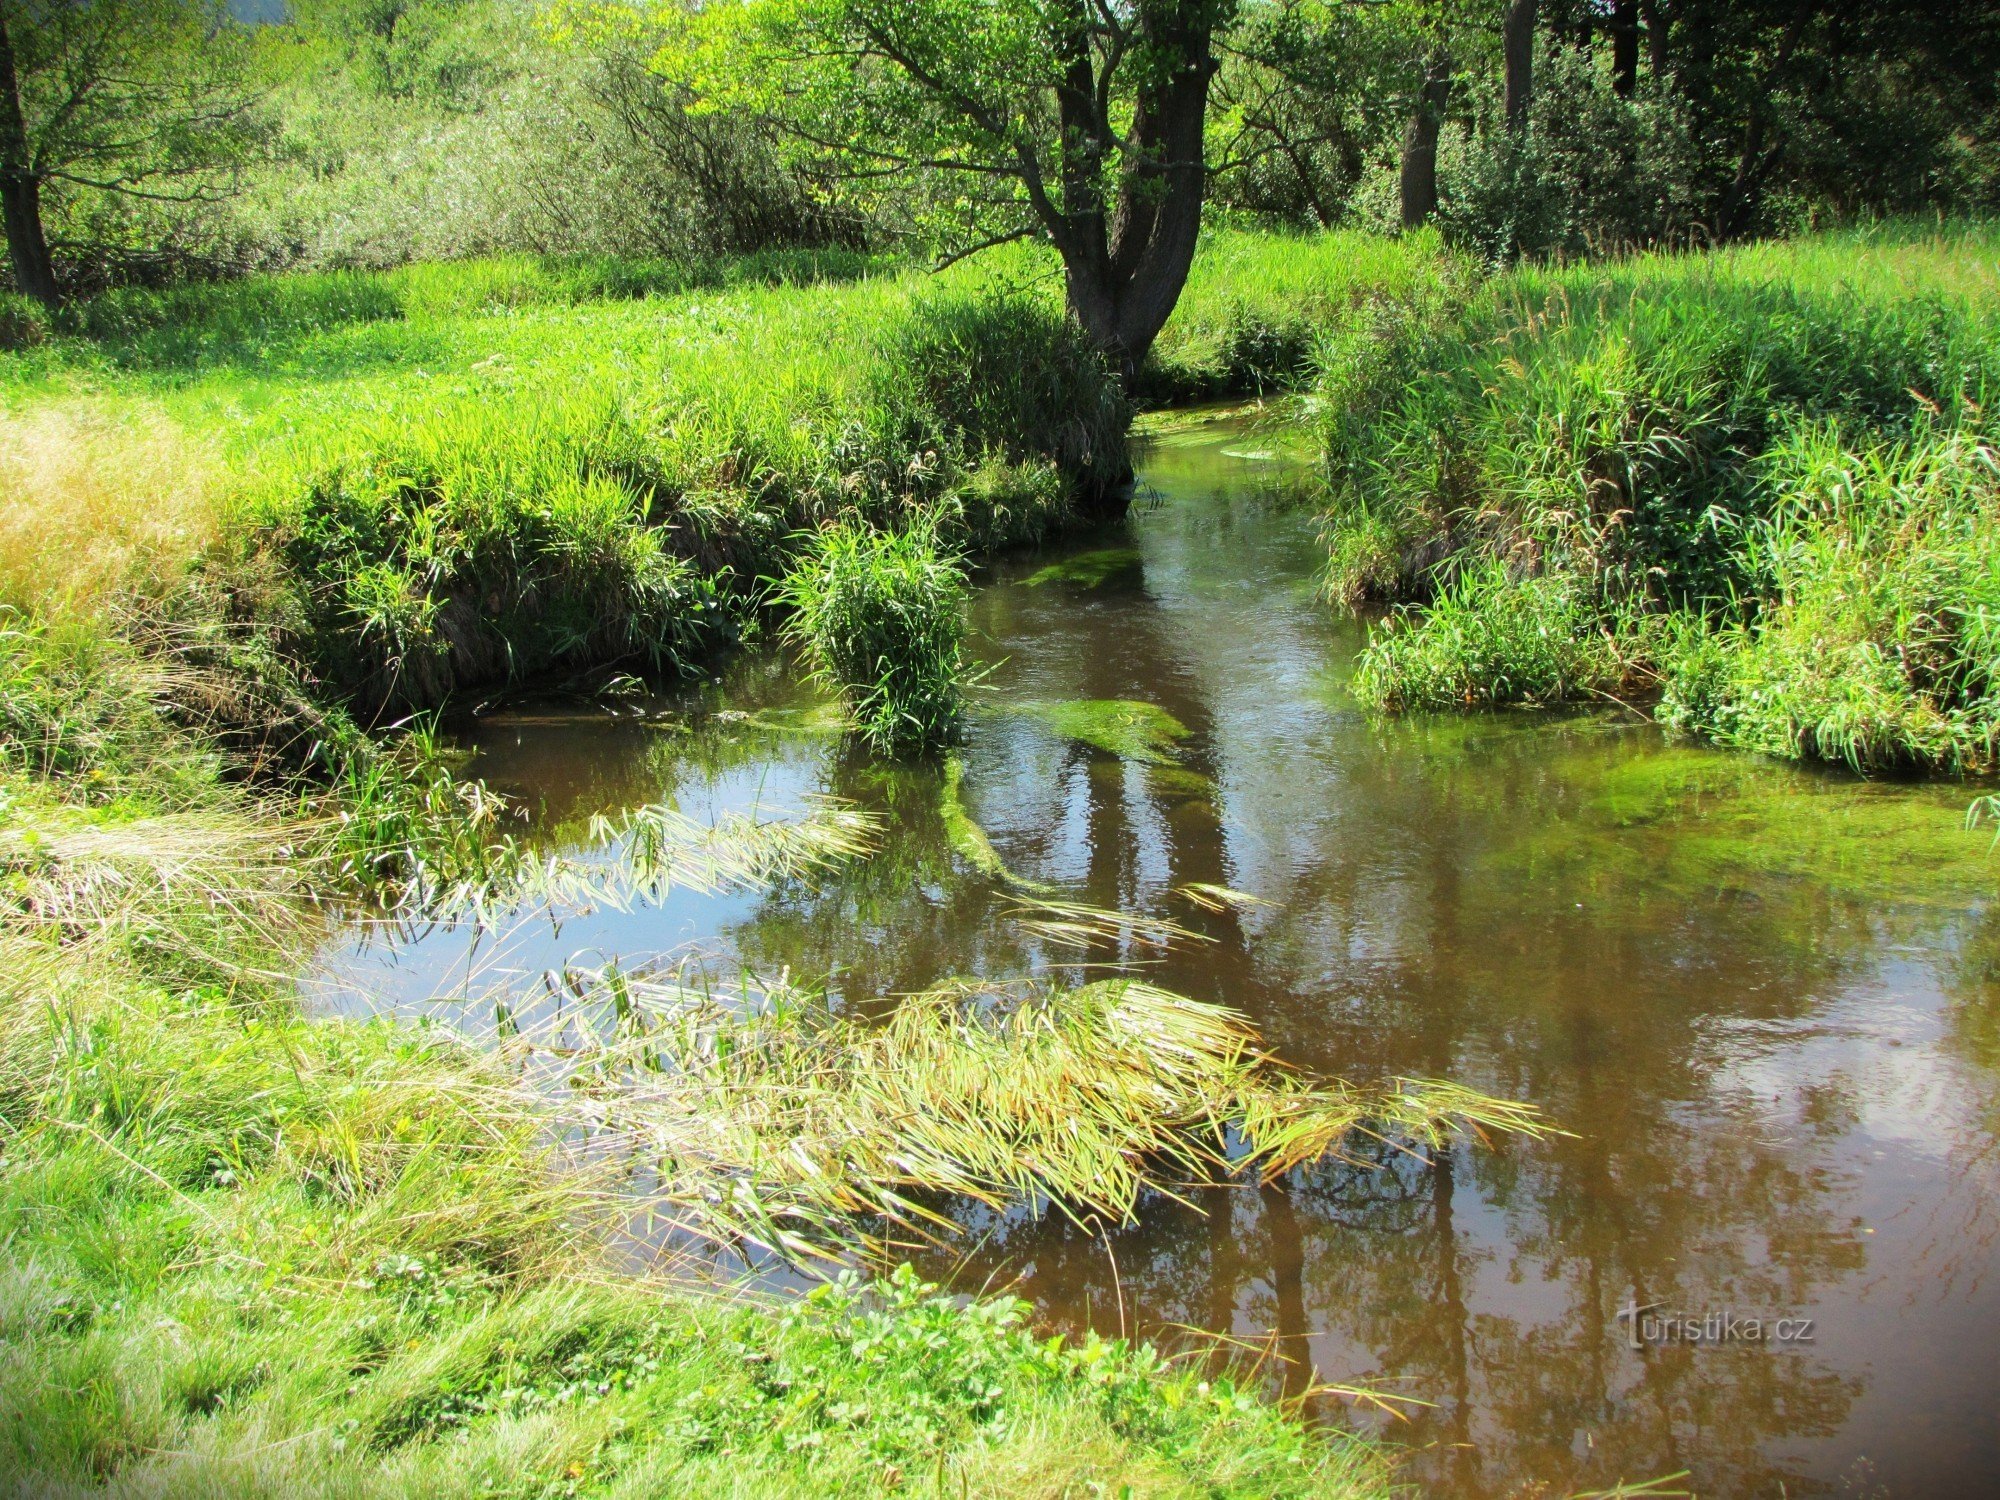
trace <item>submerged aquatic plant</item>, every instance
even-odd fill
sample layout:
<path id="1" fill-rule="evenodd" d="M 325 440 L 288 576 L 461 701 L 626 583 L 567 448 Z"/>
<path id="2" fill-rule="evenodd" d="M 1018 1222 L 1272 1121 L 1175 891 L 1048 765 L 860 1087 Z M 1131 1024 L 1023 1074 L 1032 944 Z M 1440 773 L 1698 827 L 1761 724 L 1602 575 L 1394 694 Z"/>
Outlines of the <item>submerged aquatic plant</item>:
<path id="1" fill-rule="evenodd" d="M 895 753 L 951 742 L 961 729 L 965 576 L 960 560 L 942 545 L 935 517 L 919 516 L 905 530 L 879 531 L 857 520 L 843 520 L 821 530 L 777 588 L 778 599 L 792 611 L 786 632 L 803 650 L 817 679 L 842 696 L 862 737 L 878 750 Z"/>
<path id="2" fill-rule="evenodd" d="M 1042 587 L 1056 582 L 1086 589 L 1095 589 L 1114 581 L 1121 581 L 1140 572 L 1143 567 L 1143 556 L 1137 548 L 1102 548 L 1083 552 L 1044 566 L 1021 581 L 1027 587 Z"/>
<path id="3" fill-rule="evenodd" d="M 1030 700 L 1009 705 L 1008 711 L 1033 719 L 1054 734 L 1131 761 L 1154 765 L 1170 763 L 1176 756 L 1176 746 L 1190 731 L 1167 710 L 1143 701 L 1116 699 L 1098 700 L 1080 699 L 1055 701 Z"/>
<path id="4" fill-rule="evenodd" d="M 909 998 L 882 1024 L 836 1013 L 823 999 L 780 985 L 741 997 L 604 975 L 606 1032 L 591 1046 L 546 1054 L 569 1085 L 570 1108 L 643 1167 L 661 1217 L 679 1232 L 720 1246 L 756 1246 L 794 1260 L 866 1248 L 899 1231 L 932 1238 L 950 1231 L 950 1197 L 996 1206 L 1047 1203 L 1080 1222 L 1128 1223 L 1143 1196 L 1254 1173 L 1266 1181 L 1340 1151 L 1355 1133 L 1386 1134 L 1434 1147 L 1465 1131 L 1546 1132 L 1535 1110 L 1446 1083 L 1402 1078 L 1374 1090 L 1294 1072 L 1275 1062 L 1241 1014 L 1128 978 L 1026 993 L 958 982 Z"/>

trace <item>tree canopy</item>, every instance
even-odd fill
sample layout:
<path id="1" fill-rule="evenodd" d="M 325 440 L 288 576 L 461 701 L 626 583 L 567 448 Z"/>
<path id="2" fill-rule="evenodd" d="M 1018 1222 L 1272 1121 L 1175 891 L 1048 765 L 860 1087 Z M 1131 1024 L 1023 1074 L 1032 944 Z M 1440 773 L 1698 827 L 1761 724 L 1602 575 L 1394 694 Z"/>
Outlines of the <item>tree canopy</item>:
<path id="1" fill-rule="evenodd" d="M 0 187 L 12 266 L 21 290 L 52 306 L 59 297 L 41 216 L 45 194 L 199 202 L 221 190 L 217 175 L 239 160 L 256 129 L 240 31 L 213 0 L 0 0 Z"/>
<path id="2" fill-rule="evenodd" d="M 1032 235 L 1047 238 L 1063 257 L 1071 309 L 1087 332 L 1129 371 L 1144 356 L 1177 300 L 1193 256 L 1207 180 L 1205 129 L 1218 37 L 1236 23 L 1241 7 L 1233 0 L 725 0 L 681 14 L 665 35 L 655 65 L 713 109 L 752 109 L 779 123 L 799 149 L 816 155 L 856 182 L 906 183 L 920 176 L 951 187 L 929 194 L 929 222 L 954 236 L 959 250 Z"/>

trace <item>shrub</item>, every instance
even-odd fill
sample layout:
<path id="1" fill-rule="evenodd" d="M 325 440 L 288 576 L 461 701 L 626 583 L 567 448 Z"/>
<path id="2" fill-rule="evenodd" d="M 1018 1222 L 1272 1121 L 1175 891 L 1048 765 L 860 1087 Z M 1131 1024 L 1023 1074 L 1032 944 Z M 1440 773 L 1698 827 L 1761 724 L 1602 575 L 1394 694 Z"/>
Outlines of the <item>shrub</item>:
<path id="1" fill-rule="evenodd" d="M 1699 165 L 1682 101 L 1651 86 L 1629 99 L 1616 93 L 1601 60 L 1575 49 L 1558 48 L 1536 62 L 1535 88 L 1525 129 L 1509 130 L 1497 119 L 1500 102 L 1490 86 L 1476 97 L 1472 123 L 1448 127 L 1440 143 L 1438 221 L 1448 240 L 1490 264 L 1502 264 L 1520 256 L 1579 255 L 1616 248 L 1686 241 L 1696 232 L 1700 201 Z"/>
<path id="2" fill-rule="evenodd" d="M 960 689 L 966 579 L 959 561 L 940 547 L 934 518 L 921 517 L 900 531 L 877 531 L 850 519 L 824 527 L 780 584 L 776 595 L 792 612 L 787 634 L 801 647 L 817 677 L 844 697 L 860 734 L 879 750 L 897 752 L 949 742 L 958 732 L 963 714 Z"/>

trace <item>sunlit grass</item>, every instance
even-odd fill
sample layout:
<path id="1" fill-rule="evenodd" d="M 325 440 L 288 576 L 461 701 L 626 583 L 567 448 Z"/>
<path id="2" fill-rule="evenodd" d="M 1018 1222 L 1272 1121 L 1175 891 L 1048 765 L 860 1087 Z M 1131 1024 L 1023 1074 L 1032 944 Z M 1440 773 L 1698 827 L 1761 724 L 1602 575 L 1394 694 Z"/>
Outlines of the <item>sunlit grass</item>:
<path id="1" fill-rule="evenodd" d="M 177 579 L 217 538 L 221 521 L 216 505 L 221 482 L 214 453 L 156 410 L 111 408 L 95 402 L 69 401 L 44 405 L 19 400 L 0 407 L 0 602 L 23 609 L 91 612 L 171 589 Z"/>
<path id="2" fill-rule="evenodd" d="M 1251 1174 L 1270 1180 L 1339 1151 L 1355 1132 L 1385 1133 L 1433 1147 L 1463 1131 L 1541 1132 L 1534 1110 L 1438 1082 L 1405 1080 L 1374 1090 L 1293 1073 L 1273 1061 L 1240 1014 L 1129 979 L 1023 994 L 965 984 L 905 998 L 883 1023 L 836 1015 L 820 999 L 776 985 L 741 996 L 675 988 L 609 973 L 593 997 L 616 1022 L 588 1049 L 566 1045 L 556 1060 L 575 1110 L 643 1167 L 655 1210 L 679 1233 L 713 1245 L 748 1245 L 803 1260 L 905 1235 L 948 1237 L 950 1199 L 1007 1207 L 1038 1205 L 1104 1225 L 1129 1222 L 1143 1197 Z"/>

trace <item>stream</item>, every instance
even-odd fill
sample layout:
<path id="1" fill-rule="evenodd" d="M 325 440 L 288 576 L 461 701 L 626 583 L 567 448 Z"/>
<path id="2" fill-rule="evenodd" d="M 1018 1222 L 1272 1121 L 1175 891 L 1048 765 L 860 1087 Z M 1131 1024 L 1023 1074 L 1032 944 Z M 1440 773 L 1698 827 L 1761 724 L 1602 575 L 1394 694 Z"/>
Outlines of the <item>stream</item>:
<path id="1" fill-rule="evenodd" d="M 1243 412 L 1193 417 L 1141 440 L 1139 498 L 1124 525 L 983 572 L 970 610 L 974 650 L 984 669 L 963 751 L 962 801 L 1011 872 L 1101 906 L 1176 918 L 1213 941 L 1130 955 L 1153 982 L 1243 1010 L 1286 1063 L 1360 1081 L 1435 1076 L 1537 1104 L 1569 1134 L 1419 1155 L 1382 1145 L 1271 1187 L 1216 1188 L 1185 1205 L 1162 1199 L 1107 1241 L 1053 1215 L 970 1215 L 965 1240 L 921 1269 L 964 1289 L 1011 1287 L 1051 1326 L 1177 1339 L 1198 1328 L 1260 1346 L 1311 1413 L 1381 1433 L 1424 1494 L 1465 1499 L 1575 1490 L 1685 1470 L 1704 1497 L 1989 1495 L 2000 1442 L 2000 862 L 1991 831 L 1965 828 L 1966 786 L 1865 780 L 1676 742 L 1631 710 L 1374 719 L 1345 687 L 1367 628 L 1315 598 L 1316 521 L 1292 484 L 1306 453 L 1284 429 Z M 551 968 L 695 952 L 711 967 L 821 979 L 843 1004 L 876 1006 L 949 975 L 1075 974 L 1076 957 L 1004 918 L 1013 896 L 952 850 L 937 767 L 880 764 L 830 732 L 825 704 L 778 651 L 745 651 L 706 682 L 659 697 L 511 700 L 457 726 L 478 775 L 521 801 L 548 846 L 580 846 L 591 815 L 664 799 L 698 821 L 832 793 L 886 819 L 882 853 L 807 883 L 582 914 L 523 913 L 497 930 L 348 931 L 308 978 L 316 1005 L 480 1022 L 460 996 L 512 990 L 531 1009 Z M 1069 736 L 1058 705 L 1150 704 L 1178 725 L 1124 756 Z M 1197 882 L 1228 886 L 1263 903 L 1200 913 L 1172 893 Z M 1313 1387 L 1324 1381 L 1412 1398 L 1400 1420 Z"/>

